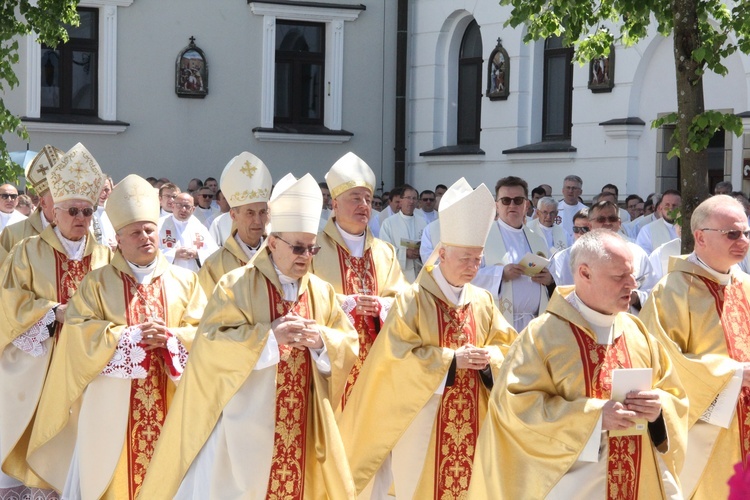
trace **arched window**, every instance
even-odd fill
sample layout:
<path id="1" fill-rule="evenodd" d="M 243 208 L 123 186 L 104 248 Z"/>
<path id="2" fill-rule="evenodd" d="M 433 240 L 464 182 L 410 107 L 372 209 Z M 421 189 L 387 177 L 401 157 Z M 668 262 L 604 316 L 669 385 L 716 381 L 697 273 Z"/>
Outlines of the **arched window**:
<path id="1" fill-rule="evenodd" d="M 544 61 L 544 79 L 543 124 L 542 135 L 543 141 L 566 140 L 571 139 L 572 105 L 572 86 L 573 68 L 572 63 L 573 51 L 572 47 L 563 47 L 561 37 L 551 36 L 545 40 Z"/>
<path id="2" fill-rule="evenodd" d="M 457 123 L 457 145 L 479 145 L 480 141 L 482 82 L 482 71 L 483 67 L 482 54 L 482 43 L 480 29 L 476 21 L 472 21 L 467 27 L 462 39 L 459 53 L 458 76 Z"/>

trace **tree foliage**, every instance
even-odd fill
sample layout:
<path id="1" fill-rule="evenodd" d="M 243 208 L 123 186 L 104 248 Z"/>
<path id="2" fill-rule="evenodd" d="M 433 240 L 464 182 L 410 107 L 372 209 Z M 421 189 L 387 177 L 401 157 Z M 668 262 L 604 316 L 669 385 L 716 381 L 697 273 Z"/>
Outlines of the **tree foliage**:
<path id="1" fill-rule="evenodd" d="M 620 43 L 627 47 L 647 37 L 652 25 L 661 36 L 673 35 L 676 76 L 677 111 L 654 121 L 652 126 L 657 127 L 667 124 L 674 124 L 676 145 L 671 154 L 680 157 L 681 173 L 680 186 L 683 196 L 683 218 L 688 228 L 692 211 L 708 194 L 708 172 L 704 153 L 710 139 L 719 129 L 729 130 L 739 136 L 742 132 L 742 122 L 736 115 L 704 110 L 703 76 L 708 70 L 722 76 L 728 73 L 724 60 L 735 52 L 750 53 L 750 2 L 726 0 L 501 0 L 501 4 L 513 6 L 507 24 L 515 28 L 522 24 L 527 27 L 526 42 L 555 35 L 560 36 L 566 46 L 575 46 L 575 58 L 581 64 L 601 55 L 607 55 L 613 43 Z M 692 236 L 689 231 L 683 231 L 683 251 L 692 249 Z"/>
<path id="2" fill-rule="evenodd" d="M 67 41 L 68 37 L 65 25 L 77 25 L 79 21 L 76 10 L 79 0 L 0 0 L 0 92 L 4 94 L 18 85 L 19 81 L 13 66 L 19 62 L 19 41 L 22 36 L 34 33 L 39 41 L 54 48 L 58 43 Z M 0 97 L 0 182 L 15 182 L 23 172 L 22 168 L 10 160 L 5 134 L 14 133 L 28 141 L 28 135 L 19 118 L 6 108 L 4 100 Z"/>

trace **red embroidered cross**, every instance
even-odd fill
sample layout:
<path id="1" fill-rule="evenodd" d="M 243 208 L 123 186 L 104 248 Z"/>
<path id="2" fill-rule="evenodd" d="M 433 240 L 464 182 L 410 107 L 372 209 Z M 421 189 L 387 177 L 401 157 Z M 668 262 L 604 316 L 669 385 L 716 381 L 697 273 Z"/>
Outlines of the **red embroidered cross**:
<path id="1" fill-rule="evenodd" d="M 196 238 L 194 242 L 193 243 L 195 247 L 195 248 L 199 249 L 203 247 L 204 245 L 203 243 L 204 239 L 202 235 L 198 233 L 196 233 Z"/>

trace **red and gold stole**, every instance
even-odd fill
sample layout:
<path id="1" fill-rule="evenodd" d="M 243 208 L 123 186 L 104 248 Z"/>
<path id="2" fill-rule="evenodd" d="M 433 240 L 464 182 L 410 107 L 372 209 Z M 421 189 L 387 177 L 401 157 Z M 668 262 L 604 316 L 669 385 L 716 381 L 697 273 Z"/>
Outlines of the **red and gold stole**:
<path id="1" fill-rule="evenodd" d="M 277 366 L 275 424 L 273 455 L 267 493 L 267 499 L 302 499 L 304 495 L 307 425 L 307 419 L 311 387 L 311 361 L 308 349 L 298 349 L 279 345 L 280 361 Z M 296 302 L 285 301 L 274 285 L 266 278 L 272 321 L 290 312 L 305 318 L 311 318 L 307 291 L 303 292 Z"/>
<path id="2" fill-rule="evenodd" d="M 86 274 L 90 271 L 91 261 L 91 255 L 85 256 L 79 261 L 69 259 L 66 254 L 53 250 L 55 259 L 56 271 L 57 299 L 60 304 L 66 304 L 76 291 L 80 283 Z M 62 327 L 62 323 L 56 323 L 55 342 L 59 336 L 60 330 Z"/>
<path id="3" fill-rule="evenodd" d="M 610 399 L 612 384 L 612 369 L 632 367 L 624 335 L 617 336 L 612 345 L 597 344 L 593 338 L 574 324 L 570 323 L 573 334 L 579 346 L 584 375 L 587 398 Z M 642 436 L 608 437 L 607 500 L 632 500 L 638 497 L 641 461 Z"/>
<path id="4" fill-rule="evenodd" d="M 733 279 L 729 285 L 723 286 L 705 277 L 700 277 L 715 300 L 717 311 L 724 331 L 727 348 L 730 358 L 742 362 L 750 362 L 750 305 L 739 281 Z M 737 411 L 742 461 L 744 470 L 748 468 L 748 453 L 750 453 L 750 388 L 743 387 L 737 402 Z"/>
<path id="5" fill-rule="evenodd" d="M 146 351 L 146 359 L 140 364 L 148 371 L 145 379 L 131 379 L 130 410 L 126 440 L 129 500 L 137 497 L 165 419 L 167 411 L 167 389 L 168 377 L 162 359 L 157 350 Z M 138 284 L 132 276 L 122 273 L 128 327 L 138 325 L 156 318 L 161 319 L 168 325 L 165 293 L 161 284 L 161 277 L 157 277 L 148 285 Z"/>
<path id="6" fill-rule="evenodd" d="M 337 243 L 337 249 L 342 279 L 343 294 L 348 295 L 362 294 L 369 295 L 378 295 L 378 284 L 371 249 L 366 249 L 362 258 L 354 257 Z M 342 409 L 350 394 L 364 362 L 370 350 L 379 330 L 372 316 L 356 315 L 356 310 L 351 312 L 355 320 L 354 326 L 358 333 L 359 345 L 359 354 L 348 376 L 344 394 L 342 398 Z"/>
<path id="7" fill-rule="evenodd" d="M 476 441 L 479 430 L 479 391 L 481 382 L 477 370 L 457 369 L 453 385 L 445 388 L 437 414 L 435 456 L 434 499 L 449 499 L 465 497 L 470 482 Z M 440 346 L 456 350 L 467 343 L 476 345 L 475 320 L 470 304 L 455 308 L 434 297 L 437 306 L 438 326 L 440 333 Z"/>

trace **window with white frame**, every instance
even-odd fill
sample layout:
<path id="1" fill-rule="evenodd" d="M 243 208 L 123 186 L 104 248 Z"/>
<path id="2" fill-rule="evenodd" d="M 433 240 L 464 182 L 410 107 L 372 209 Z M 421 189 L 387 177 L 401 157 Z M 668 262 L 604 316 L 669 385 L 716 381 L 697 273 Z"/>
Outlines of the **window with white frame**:
<path id="1" fill-rule="evenodd" d="M 261 140 L 281 141 L 346 142 L 352 135 L 342 130 L 343 83 L 343 65 L 345 22 L 356 20 L 364 8 L 361 4 L 327 4 L 319 2 L 309 5 L 270 1 L 266 2 L 250 2 L 252 14 L 263 16 L 261 107 L 260 126 L 254 129 L 255 137 Z M 286 125 L 295 125 L 287 130 Z"/>

